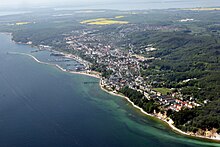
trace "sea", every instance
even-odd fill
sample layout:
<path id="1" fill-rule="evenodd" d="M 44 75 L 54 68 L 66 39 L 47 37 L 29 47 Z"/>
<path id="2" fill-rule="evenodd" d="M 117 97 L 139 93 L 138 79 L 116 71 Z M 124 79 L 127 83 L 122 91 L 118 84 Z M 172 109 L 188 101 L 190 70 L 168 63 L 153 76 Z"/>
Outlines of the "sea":
<path id="1" fill-rule="evenodd" d="M 99 79 L 83 75 L 73 74 L 62 71 L 55 66 L 42 64 L 37 62 L 30 57 L 23 54 L 11 54 L 11 52 L 28 53 L 36 49 L 28 45 L 17 44 L 12 41 L 10 34 L 0 34 L 0 146 L 3 147 L 91 147 L 159 147 L 191 147 L 214 146 L 220 146 L 219 143 L 208 142 L 200 139 L 196 139 L 180 135 L 174 132 L 165 124 L 159 120 L 146 116 L 136 109 L 123 98 L 111 95 L 101 90 L 98 83 Z M 36 57 L 40 60 L 47 61 L 48 56 L 46 56 L 47 52 L 36 53 Z"/>

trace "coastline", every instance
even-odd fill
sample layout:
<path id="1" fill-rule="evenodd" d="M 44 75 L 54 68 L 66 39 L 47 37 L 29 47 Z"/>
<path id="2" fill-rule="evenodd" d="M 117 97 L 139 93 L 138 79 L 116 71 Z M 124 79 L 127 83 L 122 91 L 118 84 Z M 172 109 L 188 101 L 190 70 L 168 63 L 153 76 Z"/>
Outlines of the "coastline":
<path id="1" fill-rule="evenodd" d="M 23 55 L 28 56 L 35 60 L 36 62 L 41 64 L 50 65 L 54 66 L 64 72 L 68 72 L 69 73 L 82 75 L 89 76 L 95 78 L 100 79 L 99 84 L 100 88 L 104 91 L 112 95 L 124 98 L 125 99 L 135 108 L 139 110 L 144 114 L 151 117 L 156 118 L 162 121 L 168 125 L 173 131 L 179 134 L 198 139 L 202 139 L 210 141 L 219 142 L 220 142 L 220 136 L 219 134 L 217 138 L 212 138 L 204 136 L 196 135 L 185 132 L 177 128 L 171 123 L 160 117 L 146 112 L 140 107 L 136 105 L 127 97 L 123 95 L 116 93 L 112 92 L 114 91 L 109 91 L 104 88 L 104 84 L 103 86 L 101 83 L 102 80 L 100 75 L 96 74 L 92 74 L 88 72 L 83 72 L 69 71 L 56 64 L 49 63 L 40 61 L 34 56 L 30 54 L 26 53 L 14 52 L 8 52 L 8 54 L 12 54 Z M 63 54 L 70 59 L 69 54 L 66 54 L 65 53 Z M 10 33 L 2 33 L 4 34 L 12 36 L 12 34 Z"/>
<path id="2" fill-rule="evenodd" d="M 135 108 L 139 110 L 144 114 L 151 117 L 156 118 L 160 120 L 169 125 L 170 128 L 175 132 L 179 133 L 179 134 L 195 138 L 200 139 L 207 139 L 205 140 L 220 142 L 220 138 L 210 138 L 205 136 L 193 135 L 183 131 L 174 126 L 171 122 L 166 121 L 166 119 L 162 119 L 161 117 L 148 113 L 145 111 L 140 107 L 134 104 L 134 102 L 133 102 L 127 97 L 123 95 L 112 92 L 114 91 L 109 91 L 105 89 L 103 85 L 102 86 L 101 81 L 100 79 L 99 85 L 102 90 L 112 95 L 120 97 L 125 99 Z"/>

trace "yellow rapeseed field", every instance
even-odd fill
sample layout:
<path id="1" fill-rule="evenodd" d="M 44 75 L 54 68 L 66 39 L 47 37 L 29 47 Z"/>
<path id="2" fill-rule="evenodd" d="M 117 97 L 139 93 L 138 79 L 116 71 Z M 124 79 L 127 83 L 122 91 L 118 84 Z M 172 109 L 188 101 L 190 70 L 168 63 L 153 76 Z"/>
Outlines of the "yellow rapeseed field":
<path id="1" fill-rule="evenodd" d="M 185 10 L 198 11 L 213 11 L 218 10 L 219 12 L 220 8 L 205 8 L 199 7 L 201 8 L 192 8 L 182 9 Z"/>
<path id="2" fill-rule="evenodd" d="M 86 24 L 99 25 L 104 25 L 119 24 L 127 24 L 130 22 L 126 21 L 120 21 L 108 18 L 96 18 L 98 19 L 93 19 L 81 21 L 80 23 L 82 24 Z M 118 15 L 119 18 L 122 18 L 122 16 L 119 17 Z M 118 16 L 114 17 L 116 18 Z"/>
<path id="3" fill-rule="evenodd" d="M 116 19 L 123 18 L 126 16 L 115 16 Z"/>
<path id="4" fill-rule="evenodd" d="M 30 22 L 17 22 L 14 24 L 19 25 L 24 25 L 32 23 Z"/>

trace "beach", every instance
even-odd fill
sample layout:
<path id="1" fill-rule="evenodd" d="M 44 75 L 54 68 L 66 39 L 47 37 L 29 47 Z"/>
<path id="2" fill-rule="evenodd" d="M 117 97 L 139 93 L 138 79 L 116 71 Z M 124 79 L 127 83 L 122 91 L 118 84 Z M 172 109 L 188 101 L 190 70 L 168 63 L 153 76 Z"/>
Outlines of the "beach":
<path id="1" fill-rule="evenodd" d="M 203 136 L 193 135 L 189 133 L 183 131 L 175 127 L 171 121 L 167 121 L 167 120 L 160 117 L 146 112 L 140 107 L 134 104 L 128 97 L 124 96 L 121 94 L 114 93 L 113 91 L 109 91 L 104 88 L 104 85 L 101 84 L 101 79 L 99 83 L 99 84 L 102 90 L 112 95 L 124 98 L 125 99 L 131 104 L 132 104 L 132 106 L 139 110 L 144 114 L 148 116 L 156 118 L 164 122 L 169 125 L 170 128 L 176 132 L 183 135 L 191 136 L 193 137 L 206 139 L 211 140 L 220 141 L 220 135 L 217 135 L 219 136 L 215 138 L 211 138 Z"/>

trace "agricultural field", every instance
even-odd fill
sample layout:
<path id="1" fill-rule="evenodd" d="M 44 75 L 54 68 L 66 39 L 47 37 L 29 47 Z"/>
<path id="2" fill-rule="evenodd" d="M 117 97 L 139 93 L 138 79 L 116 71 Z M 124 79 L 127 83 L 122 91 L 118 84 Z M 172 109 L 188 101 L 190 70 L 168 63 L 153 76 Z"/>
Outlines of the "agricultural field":
<path id="1" fill-rule="evenodd" d="M 113 18 L 101 18 L 86 20 L 79 22 L 82 24 L 98 25 L 105 25 L 120 24 L 127 24 L 130 22 L 126 21 L 115 20 L 121 18 L 125 17 L 123 16 L 117 16 L 115 17 L 117 19 L 115 19 Z"/>
<path id="2" fill-rule="evenodd" d="M 14 24 L 19 25 L 26 25 L 32 23 L 30 22 L 17 22 Z"/>
<path id="3" fill-rule="evenodd" d="M 185 10 L 198 11 L 219 11 L 220 9 L 220 8 L 216 7 L 218 8 L 204 8 L 200 7 L 198 8 L 193 8 L 183 9 Z"/>

